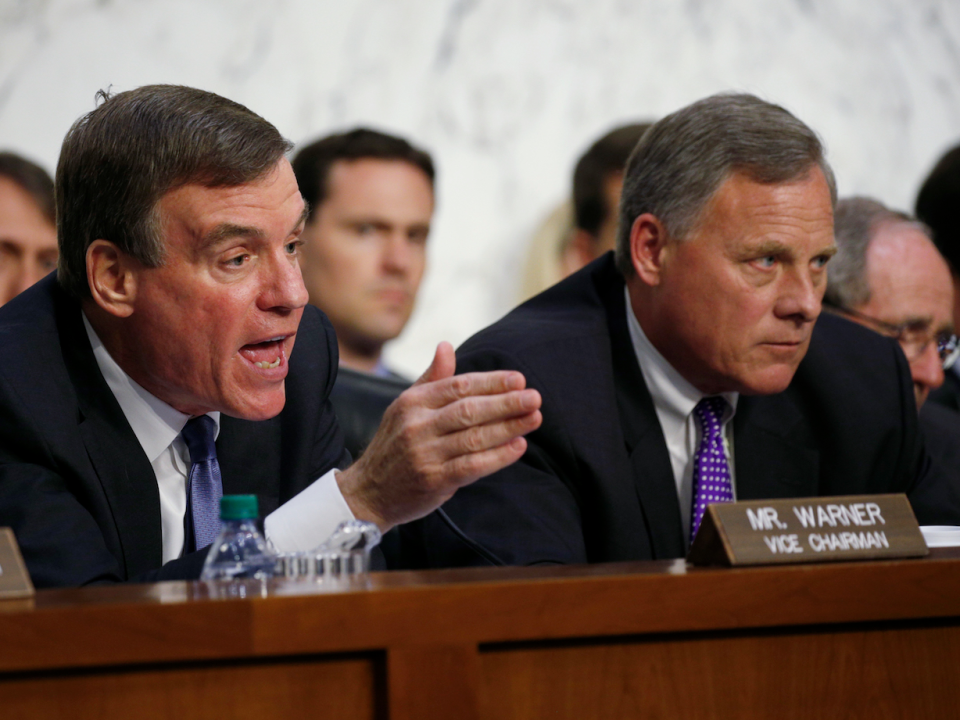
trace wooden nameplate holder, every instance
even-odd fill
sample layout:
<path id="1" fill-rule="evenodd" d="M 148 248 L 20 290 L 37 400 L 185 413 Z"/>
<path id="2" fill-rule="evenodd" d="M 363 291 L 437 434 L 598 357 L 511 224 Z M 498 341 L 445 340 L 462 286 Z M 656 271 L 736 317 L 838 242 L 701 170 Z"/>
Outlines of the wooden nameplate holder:
<path id="1" fill-rule="evenodd" d="M 894 558 L 921 557 L 929 553 L 908 500 L 904 494 L 887 494 L 750 501 L 709 504 L 687 558 L 693 565 L 720 565 L 737 566 Z"/>
<path id="2" fill-rule="evenodd" d="M 0 601 L 11 599 L 18 599 L 32 597 L 35 591 L 21 555 L 12 530 L 7 527 L 0 527 Z"/>

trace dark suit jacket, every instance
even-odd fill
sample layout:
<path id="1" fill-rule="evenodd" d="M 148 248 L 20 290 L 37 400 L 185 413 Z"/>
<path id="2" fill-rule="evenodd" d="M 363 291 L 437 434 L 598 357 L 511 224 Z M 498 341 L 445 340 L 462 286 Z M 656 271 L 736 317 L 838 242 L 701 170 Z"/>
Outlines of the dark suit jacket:
<path id="1" fill-rule="evenodd" d="M 388 377 L 383 377 L 340 367 L 335 384 L 329 397 L 344 435 L 346 448 L 354 458 L 358 457 L 370 442 L 379 428 L 385 409 L 412 383 L 394 374 Z"/>
<path id="2" fill-rule="evenodd" d="M 942 386 L 930 392 L 926 405 L 933 403 L 941 405 L 956 411 L 960 411 L 960 379 L 953 368 L 945 373 L 944 382 Z"/>
<path id="3" fill-rule="evenodd" d="M 507 368 L 519 370 L 542 395 L 543 425 L 528 437 L 528 451 L 518 463 L 458 491 L 442 508 L 464 533 L 506 564 L 593 562 L 682 557 L 685 549 L 678 496 L 664 437 L 628 335 L 622 281 L 609 255 L 531 300 L 467 341 L 458 351 L 458 372 Z M 733 423 L 737 498 L 749 499 L 911 491 L 919 483 L 934 490 L 916 511 L 922 522 L 943 521 L 937 487 L 919 433 L 908 364 L 896 343 L 840 318 L 823 315 L 816 324 L 810 348 L 787 391 L 771 396 L 741 396 Z M 434 565 L 453 564 L 427 536 L 424 542 Z M 960 508 L 948 510 L 960 519 Z"/>
<path id="4" fill-rule="evenodd" d="M 947 492 L 952 496 L 951 503 L 960 502 L 955 498 L 960 497 L 960 413 L 944 406 L 928 401 L 922 407 L 919 414 L 920 425 L 926 446 L 934 467 L 946 482 L 945 488 L 936 488 L 938 495 L 929 502 L 941 505 L 945 505 L 942 495 Z M 948 516 L 944 516 L 941 522 L 931 522 L 928 524 L 957 524 L 956 520 Z"/>
<path id="5" fill-rule="evenodd" d="M 34 583 L 39 587 L 115 581 L 197 578 L 206 552 L 201 550 L 162 566 L 159 494 L 154 472 L 97 366 L 82 323 L 79 305 L 65 295 L 51 275 L 0 309 L 0 526 L 12 526 Z M 344 467 L 350 462 L 328 398 L 337 371 L 336 335 L 323 314 L 308 305 L 301 321 L 286 383 L 286 406 L 280 415 L 265 422 L 250 422 L 222 416 L 217 446 L 225 494 L 248 493 L 258 495 L 261 515 L 266 515 L 332 467 Z"/>

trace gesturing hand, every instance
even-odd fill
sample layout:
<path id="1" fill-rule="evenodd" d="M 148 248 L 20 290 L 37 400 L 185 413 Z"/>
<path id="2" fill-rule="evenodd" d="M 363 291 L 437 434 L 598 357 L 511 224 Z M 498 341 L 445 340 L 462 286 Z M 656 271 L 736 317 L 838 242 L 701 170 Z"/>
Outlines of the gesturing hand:
<path id="1" fill-rule="evenodd" d="M 539 428 L 541 398 L 536 390 L 526 389 L 524 376 L 515 370 L 455 375 L 455 355 L 450 343 L 441 343 L 429 368 L 419 380 L 392 403 L 385 413 L 379 429 L 365 452 L 349 469 L 338 474 L 337 480 L 344 498 L 357 518 L 374 522 L 384 531 L 394 526 L 426 515 L 451 497 L 457 489 L 518 460 L 526 449 L 525 434 Z"/>

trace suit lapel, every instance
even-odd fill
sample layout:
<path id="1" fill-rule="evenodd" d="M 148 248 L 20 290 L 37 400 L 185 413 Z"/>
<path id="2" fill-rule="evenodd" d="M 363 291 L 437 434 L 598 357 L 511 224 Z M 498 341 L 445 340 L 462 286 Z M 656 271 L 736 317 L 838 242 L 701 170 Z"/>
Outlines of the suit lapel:
<path id="1" fill-rule="evenodd" d="M 808 497 L 818 494 L 819 453 L 814 444 L 805 440 L 812 437 L 805 419 L 790 390 L 771 396 L 740 396 L 734 421 L 734 448 L 737 498 L 742 500 L 776 498 Z"/>
<path id="2" fill-rule="evenodd" d="M 685 551 L 678 495 L 669 455 L 653 402 L 642 376 L 628 332 L 622 280 L 617 276 L 615 281 L 604 282 L 601 291 L 608 316 L 607 323 L 610 333 L 613 370 L 619 416 L 632 472 L 633 480 L 647 526 L 654 558 L 682 557 Z"/>
<path id="3" fill-rule="evenodd" d="M 162 565 L 162 550 L 159 491 L 155 474 L 127 420 L 99 370 L 82 323 L 79 306 L 65 297 L 58 289 L 57 320 L 65 363 L 76 391 L 80 415 L 78 419 L 79 431 L 110 507 L 122 549 L 126 577 L 130 578 Z"/>

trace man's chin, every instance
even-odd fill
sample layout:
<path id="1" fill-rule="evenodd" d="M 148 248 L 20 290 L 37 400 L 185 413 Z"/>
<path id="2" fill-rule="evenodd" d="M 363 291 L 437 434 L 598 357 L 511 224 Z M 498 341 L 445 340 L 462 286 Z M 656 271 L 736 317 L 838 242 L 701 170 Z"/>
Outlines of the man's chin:
<path id="1" fill-rule="evenodd" d="M 251 421 L 261 421 L 270 419 L 277 416 L 283 409 L 285 405 L 285 389 L 281 386 L 279 390 L 274 390 L 267 394 L 252 394 L 242 398 L 238 398 L 222 411 L 226 415 L 239 419 Z"/>
<path id="2" fill-rule="evenodd" d="M 798 365 L 776 365 L 741 379 L 739 393 L 745 395 L 771 395 L 785 391 L 792 381 Z"/>

